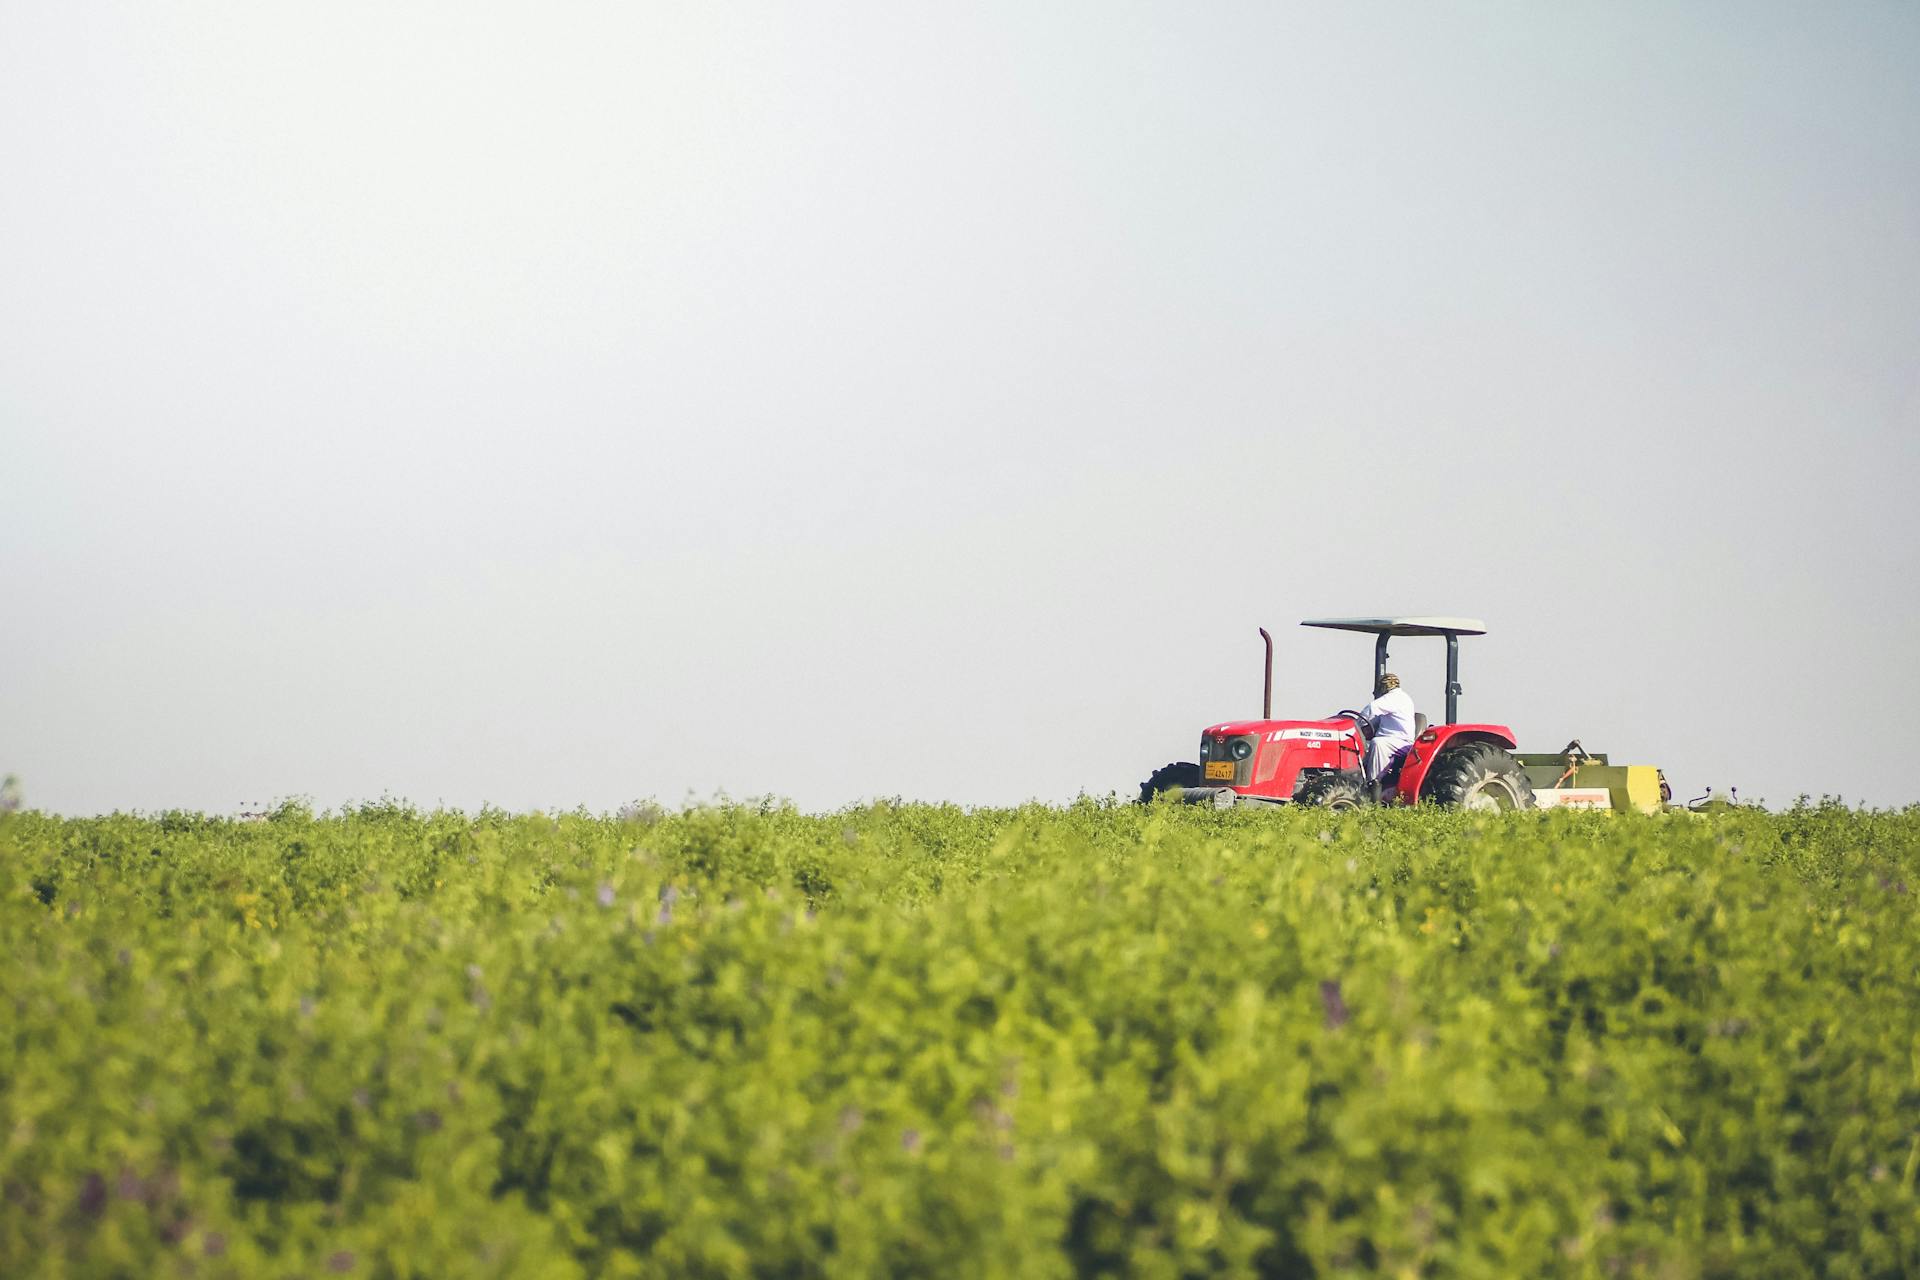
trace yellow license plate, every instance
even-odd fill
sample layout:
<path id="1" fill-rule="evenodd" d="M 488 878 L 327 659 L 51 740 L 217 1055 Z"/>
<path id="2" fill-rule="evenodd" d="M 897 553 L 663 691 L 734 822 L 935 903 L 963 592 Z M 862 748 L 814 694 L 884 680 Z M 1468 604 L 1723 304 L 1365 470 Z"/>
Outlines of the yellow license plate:
<path id="1" fill-rule="evenodd" d="M 1235 774 L 1235 764 L 1230 761 L 1210 761 L 1205 764 L 1204 777 L 1209 780 L 1232 780 Z"/>

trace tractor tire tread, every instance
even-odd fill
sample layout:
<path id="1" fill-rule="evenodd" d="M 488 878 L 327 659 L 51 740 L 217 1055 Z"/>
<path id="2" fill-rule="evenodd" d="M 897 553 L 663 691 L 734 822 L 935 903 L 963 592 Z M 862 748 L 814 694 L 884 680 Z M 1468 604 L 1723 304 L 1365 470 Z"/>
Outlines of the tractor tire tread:
<path id="1" fill-rule="evenodd" d="M 1309 779 L 1300 789 L 1295 797 L 1295 803 L 1303 807 L 1319 807 L 1345 811 L 1373 805 L 1372 796 L 1362 773 L 1354 769 L 1320 775 Z"/>
<path id="2" fill-rule="evenodd" d="M 1508 793 L 1512 809 L 1532 809 L 1536 807 L 1535 795 L 1530 780 L 1517 760 L 1504 749 L 1487 742 L 1471 742 L 1446 750 L 1433 765 L 1421 787 L 1421 799 L 1449 807 L 1462 807 L 1477 791 L 1491 783 L 1497 783 Z"/>
<path id="3" fill-rule="evenodd" d="M 1160 794 L 1173 790 L 1199 786 L 1201 782 L 1200 766 L 1194 762 L 1176 761 L 1158 768 L 1141 784 L 1139 798 L 1140 804 L 1149 804 Z"/>

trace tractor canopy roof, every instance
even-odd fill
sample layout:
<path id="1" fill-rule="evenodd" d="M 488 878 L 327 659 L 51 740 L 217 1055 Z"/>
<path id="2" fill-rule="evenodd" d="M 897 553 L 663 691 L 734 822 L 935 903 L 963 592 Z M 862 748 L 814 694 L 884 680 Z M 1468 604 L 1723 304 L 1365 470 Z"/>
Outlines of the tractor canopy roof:
<path id="1" fill-rule="evenodd" d="M 1359 632 L 1377 635 L 1409 636 L 1484 635 L 1487 628 L 1482 620 L 1460 617 L 1422 616 L 1399 617 L 1314 619 L 1302 621 L 1301 626 Z"/>

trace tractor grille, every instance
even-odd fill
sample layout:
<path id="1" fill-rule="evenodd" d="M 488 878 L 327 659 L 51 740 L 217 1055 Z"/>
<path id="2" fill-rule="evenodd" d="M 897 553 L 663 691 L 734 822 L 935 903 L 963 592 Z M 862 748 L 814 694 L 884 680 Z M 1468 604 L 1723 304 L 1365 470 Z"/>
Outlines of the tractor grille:
<path id="1" fill-rule="evenodd" d="M 1244 787 L 1250 784 L 1259 738 L 1257 734 L 1237 735 L 1203 735 L 1200 746 L 1200 759 L 1203 785 Z M 1220 765 L 1231 765 L 1231 776 L 1226 776 Z"/>

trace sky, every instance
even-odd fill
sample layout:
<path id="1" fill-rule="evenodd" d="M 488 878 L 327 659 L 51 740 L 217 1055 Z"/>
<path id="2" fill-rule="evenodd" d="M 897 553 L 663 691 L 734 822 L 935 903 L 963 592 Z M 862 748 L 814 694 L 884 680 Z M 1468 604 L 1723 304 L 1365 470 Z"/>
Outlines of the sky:
<path id="1" fill-rule="evenodd" d="M 229 4 L 8 2 L 0 11 L 0 764 L 45 811 L 251 810 L 283 799 L 556 809 L 774 796 L 817 811 L 879 796 L 983 805 L 1131 793 L 1153 767 L 1193 755 L 1203 726 L 1259 711 L 1262 625 L 1276 634 L 1275 713 L 1319 717 L 1369 693 L 1370 641 L 1294 625 L 1307 616 L 1442 613 L 1485 618 L 1490 634 L 1463 642 L 1463 719 L 1509 724 L 1530 751 L 1566 742 L 1664 768 L 1681 799 L 1713 787 L 1784 805 L 1803 793 L 1883 806 L 1920 802 L 1920 8 L 1908 3 Z M 1442 646 L 1400 640 L 1392 661 L 1423 710 L 1442 708 Z"/>

